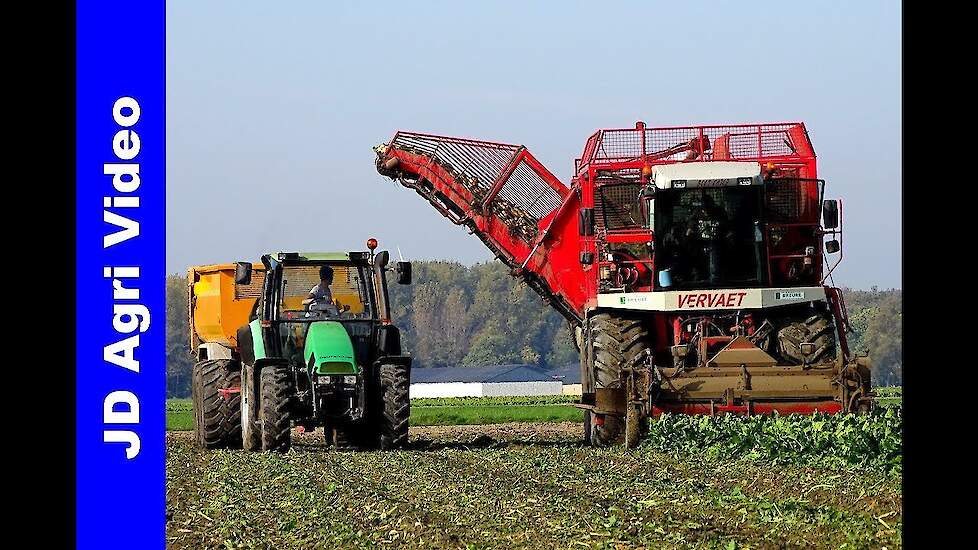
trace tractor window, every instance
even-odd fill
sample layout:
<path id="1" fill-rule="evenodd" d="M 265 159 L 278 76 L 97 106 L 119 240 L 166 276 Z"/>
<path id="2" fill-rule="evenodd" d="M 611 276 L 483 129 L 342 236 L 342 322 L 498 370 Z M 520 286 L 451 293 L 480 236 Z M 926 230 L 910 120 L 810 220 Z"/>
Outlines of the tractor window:
<path id="1" fill-rule="evenodd" d="M 674 289 L 717 288 L 737 288 L 757 286 L 764 283 L 763 249 L 757 224 L 762 221 L 761 186 L 750 186 L 661 190 L 656 196 L 656 269 L 670 269 Z"/>
<path id="2" fill-rule="evenodd" d="M 333 282 L 329 287 L 334 302 L 337 306 L 336 312 L 320 311 L 318 316 L 369 317 L 369 301 L 366 296 L 366 288 L 363 282 L 364 276 L 368 274 L 363 268 L 347 265 L 330 265 L 334 271 Z M 304 312 L 306 308 L 301 302 L 306 299 L 313 287 L 320 283 L 319 272 L 321 264 L 301 265 L 285 266 L 283 270 L 281 311 Z"/>

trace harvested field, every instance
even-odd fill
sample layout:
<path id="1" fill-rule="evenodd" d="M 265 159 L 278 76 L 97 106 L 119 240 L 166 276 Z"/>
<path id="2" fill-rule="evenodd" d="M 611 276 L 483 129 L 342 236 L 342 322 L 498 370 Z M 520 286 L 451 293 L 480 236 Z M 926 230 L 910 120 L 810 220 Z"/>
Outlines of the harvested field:
<path id="1" fill-rule="evenodd" d="M 486 426 L 436 426 L 412 428 L 410 449 L 397 452 L 338 452 L 321 447 L 321 433 L 299 435 L 296 446 L 286 455 L 237 451 L 203 451 L 194 447 L 191 432 L 171 432 L 167 434 L 168 543 L 171 548 L 340 548 L 377 547 L 444 548 L 840 548 L 900 548 L 901 502 L 900 476 L 880 468 L 828 467 L 733 459 L 695 450 L 666 452 L 651 445 L 633 451 L 589 448 L 581 445 L 579 422 L 529 424 L 511 423 Z"/>

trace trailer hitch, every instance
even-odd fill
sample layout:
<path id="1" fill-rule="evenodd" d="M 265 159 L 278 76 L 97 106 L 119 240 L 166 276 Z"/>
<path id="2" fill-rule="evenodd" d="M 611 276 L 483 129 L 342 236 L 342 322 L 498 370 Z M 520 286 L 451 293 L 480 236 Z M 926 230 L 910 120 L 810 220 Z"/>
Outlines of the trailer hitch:
<path id="1" fill-rule="evenodd" d="M 241 394 L 241 387 L 233 387 L 231 388 L 222 388 L 217 390 L 218 392 L 224 400 L 229 400 L 231 394 Z"/>

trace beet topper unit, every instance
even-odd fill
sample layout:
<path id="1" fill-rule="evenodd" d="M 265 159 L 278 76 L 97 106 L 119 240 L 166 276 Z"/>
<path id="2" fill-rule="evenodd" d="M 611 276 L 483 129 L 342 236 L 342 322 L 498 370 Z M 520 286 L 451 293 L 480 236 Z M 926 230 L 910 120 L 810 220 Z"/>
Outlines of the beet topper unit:
<path id="1" fill-rule="evenodd" d="M 453 223 L 466 226 L 507 266 L 568 320 L 581 356 L 585 438 L 593 444 L 638 443 L 647 417 L 665 411 L 707 414 L 730 412 L 748 414 L 864 411 L 871 405 L 869 362 L 847 348 L 849 324 L 841 291 L 826 282 L 841 259 L 841 201 L 823 199 L 824 181 L 817 178 L 815 151 L 803 123 L 649 128 L 641 121 L 632 128 L 599 130 L 588 138 L 568 186 L 560 181 L 523 146 L 400 131 L 376 149 L 376 170 L 420 194 Z"/>

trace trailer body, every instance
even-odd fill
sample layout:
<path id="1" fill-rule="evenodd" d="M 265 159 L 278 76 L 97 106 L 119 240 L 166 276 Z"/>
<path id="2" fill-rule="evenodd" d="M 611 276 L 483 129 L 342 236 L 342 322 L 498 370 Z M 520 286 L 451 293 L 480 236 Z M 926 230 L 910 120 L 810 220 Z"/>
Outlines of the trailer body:
<path id="1" fill-rule="evenodd" d="M 253 263 L 253 275 L 250 283 L 246 285 L 236 284 L 234 279 L 236 264 L 218 264 L 190 267 L 187 275 L 190 348 L 199 360 L 207 359 L 208 350 L 214 350 L 217 345 L 231 350 L 237 347 L 237 329 L 248 323 L 248 319 L 261 292 L 264 275 L 264 268 L 261 263 Z"/>

